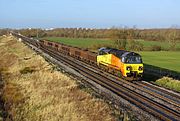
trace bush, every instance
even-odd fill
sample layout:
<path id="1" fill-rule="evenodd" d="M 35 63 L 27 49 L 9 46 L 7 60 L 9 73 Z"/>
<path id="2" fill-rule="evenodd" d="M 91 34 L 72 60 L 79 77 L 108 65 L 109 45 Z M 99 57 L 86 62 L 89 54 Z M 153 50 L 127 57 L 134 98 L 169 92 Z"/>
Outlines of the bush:
<path id="1" fill-rule="evenodd" d="M 2 67 L 0 69 L 0 73 L 5 72 L 9 71 L 8 70 L 8 68 Z M 0 66 L 1 66 L 1 65 L 0 64 Z"/>
<path id="2" fill-rule="evenodd" d="M 167 77 L 163 77 L 163 78 L 156 81 L 155 83 L 163 87 L 169 88 L 177 91 L 180 92 L 180 81 L 179 80 L 175 80 L 171 78 Z"/>
<path id="3" fill-rule="evenodd" d="M 25 67 L 24 69 L 20 70 L 21 75 L 22 74 L 32 73 L 36 70 L 31 67 Z"/>
<path id="4" fill-rule="evenodd" d="M 154 45 L 150 47 L 150 50 L 153 51 L 161 51 L 162 49 L 162 47 L 158 45 Z"/>
<path id="5" fill-rule="evenodd" d="M 118 49 L 126 49 L 127 41 L 127 40 L 122 39 L 118 39 L 114 41 L 114 47 Z"/>
<path id="6" fill-rule="evenodd" d="M 176 51 L 180 51 L 180 48 L 176 48 Z"/>
<path id="7" fill-rule="evenodd" d="M 137 51 L 142 51 L 144 48 L 143 44 L 139 42 L 134 40 L 130 40 L 128 43 L 129 47 L 130 50 Z"/>
<path id="8" fill-rule="evenodd" d="M 99 48 L 104 47 L 114 48 L 114 46 L 109 44 L 95 44 L 91 46 L 90 49 L 94 50 L 98 50 Z"/>

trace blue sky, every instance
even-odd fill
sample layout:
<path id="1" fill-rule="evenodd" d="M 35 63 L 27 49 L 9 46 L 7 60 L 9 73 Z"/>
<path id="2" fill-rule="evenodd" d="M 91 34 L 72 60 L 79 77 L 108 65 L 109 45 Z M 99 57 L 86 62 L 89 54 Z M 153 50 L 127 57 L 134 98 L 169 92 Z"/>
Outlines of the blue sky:
<path id="1" fill-rule="evenodd" d="M 180 0 L 0 0 L 0 28 L 29 28 L 27 27 L 36 28 L 44 28 L 71 27 L 104 28 L 115 26 L 120 27 L 126 26 L 131 27 L 135 25 L 139 28 L 160 28 L 169 27 L 173 25 L 180 25 Z"/>

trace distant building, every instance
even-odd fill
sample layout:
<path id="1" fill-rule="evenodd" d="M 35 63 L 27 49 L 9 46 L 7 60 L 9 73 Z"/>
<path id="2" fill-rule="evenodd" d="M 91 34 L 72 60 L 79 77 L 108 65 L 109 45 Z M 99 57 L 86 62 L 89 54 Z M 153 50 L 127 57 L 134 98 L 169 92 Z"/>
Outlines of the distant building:
<path id="1" fill-rule="evenodd" d="M 54 28 L 49 28 L 45 29 L 46 31 L 50 30 L 54 30 Z"/>

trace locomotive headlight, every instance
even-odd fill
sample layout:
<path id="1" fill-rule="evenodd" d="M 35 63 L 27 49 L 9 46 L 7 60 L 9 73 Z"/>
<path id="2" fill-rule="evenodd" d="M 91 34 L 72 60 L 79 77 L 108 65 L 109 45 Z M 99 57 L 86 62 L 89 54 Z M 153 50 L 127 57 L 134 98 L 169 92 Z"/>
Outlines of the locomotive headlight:
<path id="1" fill-rule="evenodd" d="M 131 66 L 128 66 L 127 65 L 126 70 L 130 71 L 131 70 Z"/>
<path id="2" fill-rule="evenodd" d="M 140 65 L 138 70 L 141 71 L 143 70 L 143 67 L 141 66 Z"/>

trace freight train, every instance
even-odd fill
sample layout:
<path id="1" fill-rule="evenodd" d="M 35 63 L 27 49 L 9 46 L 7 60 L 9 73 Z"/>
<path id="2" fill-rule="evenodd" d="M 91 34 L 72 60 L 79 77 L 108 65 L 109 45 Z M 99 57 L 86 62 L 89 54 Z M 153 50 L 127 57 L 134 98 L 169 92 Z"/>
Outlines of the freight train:
<path id="1" fill-rule="evenodd" d="M 69 46 L 70 45 L 61 44 L 56 42 L 52 42 L 47 40 L 40 40 L 40 45 L 44 47 L 49 47 L 58 51 L 61 53 L 62 53 L 89 63 L 98 67 L 108 72 L 116 75 L 126 79 L 127 80 L 131 81 L 132 80 L 141 80 L 141 79 L 143 75 L 143 64 L 141 56 L 137 53 L 123 50 L 121 50 L 110 48 L 103 47 L 98 50 L 98 54 L 81 48 Z"/>
<path id="2" fill-rule="evenodd" d="M 137 53 L 128 51 L 111 48 L 103 47 L 98 50 L 98 53 L 96 53 L 89 51 L 86 49 L 84 49 L 63 44 L 46 40 L 34 40 L 21 35 L 19 34 L 13 33 L 11 33 L 17 37 L 22 38 L 26 42 L 31 44 L 41 49 L 42 48 L 47 48 L 55 50 L 63 54 L 80 60 L 90 64 L 96 66 L 101 69 L 108 72 L 123 78 L 129 81 L 136 80 L 141 80 L 143 75 L 143 64 L 141 56 Z"/>

